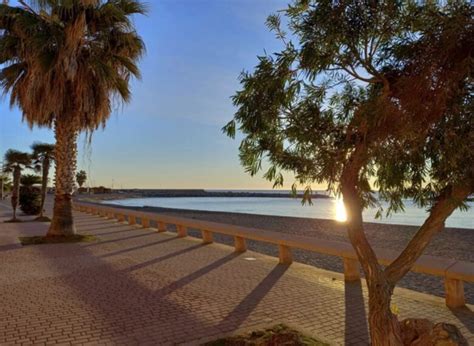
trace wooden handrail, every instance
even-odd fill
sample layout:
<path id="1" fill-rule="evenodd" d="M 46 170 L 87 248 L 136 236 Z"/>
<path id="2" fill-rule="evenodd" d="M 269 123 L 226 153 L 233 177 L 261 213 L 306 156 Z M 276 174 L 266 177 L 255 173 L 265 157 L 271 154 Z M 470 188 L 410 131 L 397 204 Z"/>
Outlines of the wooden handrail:
<path id="1" fill-rule="evenodd" d="M 236 252 L 246 252 L 246 240 L 253 240 L 277 245 L 279 249 L 279 261 L 283 264 L 292 264 L 291 249 L 300 249 L 343 258 L 344 270 L 345 281 L 360 280 L 360 266 L 355 252 L 350 243 L 320 239 L 313 237 L 295 235 L 253 228 L 173 216 L 138 211 L 125 208 L 115 208 L 91 203 L 75 202 L 74 207 L 77 210 L 116 219 L 121 222 L 125 221 L 125 216 L 129 225 L 135 225 L 139 218 L 141 227 L 149 228 L 151 219 L 157 223 L 158 232 L 166 232 L 166 224 L 176 225 L 179 237 L 187 237 L 187 229 L 195 229 L 201 231 L 204 243 L 212 243 L 213 239 L 212 234 L 216 233 L 234 237 Z M 445 281 L 446 303 L 449 307 L 459 307 L 465 305 L 463 282 L 474 282 L 474 263 L 426 255 L 422 255 L 410 271 L 443 277 Z M 383 249 L 374 249 L 381 265 L 388 265 L 399 255 L 395 251 Z"/>

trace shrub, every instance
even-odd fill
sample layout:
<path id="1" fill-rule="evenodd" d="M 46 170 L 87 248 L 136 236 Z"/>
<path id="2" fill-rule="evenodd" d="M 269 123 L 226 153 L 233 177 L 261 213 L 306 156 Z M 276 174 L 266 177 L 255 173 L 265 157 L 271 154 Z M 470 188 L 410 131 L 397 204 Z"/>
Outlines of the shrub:
<path id="1" fill-rule="evenodd" d="M 36 215 L 40 213 L 41 209 L 41 192 L 39 188 L 31 186 L 27 187 L 23 185 L 20 189 L 20 200 L 19 198 L 20 209 L 27 215 Z"/>
<path id="2" fill-rule="evenodd" d="M 20 179 L 20 184 L 23 186 L 30 187 L 32 186 L 41 184 L 42 180 L 43 179 L 39 176 L 32 174 L 24 174 L 26 175 L 22 175 Z"/>

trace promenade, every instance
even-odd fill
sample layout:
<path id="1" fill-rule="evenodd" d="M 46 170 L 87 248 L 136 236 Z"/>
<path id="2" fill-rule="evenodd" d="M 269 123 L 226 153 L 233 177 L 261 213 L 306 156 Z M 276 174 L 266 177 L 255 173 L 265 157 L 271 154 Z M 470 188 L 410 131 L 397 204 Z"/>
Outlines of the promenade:
<path id="1" fill-rule="evenodd" d="M 368 341 L 366 297 L 365 283 L 345 283 L 341 274 L 322 270 L 308 265 L 294 263 L 290 266 L 279 265 L 276 258 L 249 251 L 236 255 L 232 247 L 219 244 L 202 245 L 201 241 L 190 237 L 179 239 L 172 233 L 158 233 L 153 229 L 146 229 L 76 212 L 77 229 L 80 233 L 97 235 L 99 241 L 92 243 L 49 245 L 22 247 L 18 242 L 18 235 L 44 235 L 48 225 L 29 221 L 17 225 L 2 223 L 11 216 L 7 203 L 1 202 L 0 210 L 0 344 L 127 344 L 198 344 L 227 335 L 283 323 L 334 345 L 366 345 Z M 400 313 L 400 319 L 408 317 L 428 318 L 435 322 L 448 322 L 457 325 L 470 343 L 474 344 L 474 306 L 468 304 L 464 309 L 451 310 L 446 307 L 442 298 L 399 288 L 395 292 L 394 302 Z"/>

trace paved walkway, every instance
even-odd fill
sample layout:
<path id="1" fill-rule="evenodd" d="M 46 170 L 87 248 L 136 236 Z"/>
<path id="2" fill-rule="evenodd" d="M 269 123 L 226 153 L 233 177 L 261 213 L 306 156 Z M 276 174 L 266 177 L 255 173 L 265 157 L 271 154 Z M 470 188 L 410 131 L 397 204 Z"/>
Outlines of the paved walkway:
<path id="1" fill-rule="evenodd" d="M 158 234 L 151 229 L 143 229 L 80 213 L 76 217 L 78 231 L 96 235 L 101 239 L 98 243 L 49 245 L 22 247 L 17 242 L 18 235 L 40 235 L 46 233 L 47 225 L 33 222 L 18 224 L 0 224 L 0 344 L 135 344 L 197 344 L 229 334 L 284 323 L 332 344 L 367 344 L 366 305 L 366 290 L 363 284 L 345 284 L 341 275 L 296 263 L 290 266 L 279 266 L 275 258 L 252 252 L 236 255 L 231 247 L 217 244 L 205 245 L 193 238 L 177 239 L 173 233 Z M 447 321 L 457 325 L 470 342 L 474 345 L 474 306 L 452 311 L 445 307 L 443 299 L 403 289 L 397 289 L 394 300 L 400 312 L 400 317 L 424 317 L 436 321 Z M 0 204 L 0 223 L 7 218 L 7 209 Z"/>

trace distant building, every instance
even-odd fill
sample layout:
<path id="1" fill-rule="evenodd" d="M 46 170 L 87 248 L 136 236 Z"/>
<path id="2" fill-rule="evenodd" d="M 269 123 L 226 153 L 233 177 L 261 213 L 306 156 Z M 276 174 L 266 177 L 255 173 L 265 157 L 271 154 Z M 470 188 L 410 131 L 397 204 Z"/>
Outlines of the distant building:
<path id="1" fill-rule="evenodd" d="M 92 187 L 90 190 L 92 194 L 104 194 L 111 193 L 112 191 L 112 189 L 104 187 L 105 186 L 101 186 L 97 187 Z"/>

